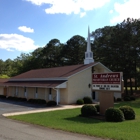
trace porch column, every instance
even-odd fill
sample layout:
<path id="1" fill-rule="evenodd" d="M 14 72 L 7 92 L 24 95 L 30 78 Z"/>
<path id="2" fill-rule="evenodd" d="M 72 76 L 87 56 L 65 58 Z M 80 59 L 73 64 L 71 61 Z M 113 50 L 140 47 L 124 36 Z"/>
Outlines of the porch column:
<path id="1" fill-rule="evenodd" d="M 56 101 L 57 105 L 58 105 L 60 98 L 60 89 L 58 87 L 56 90 Z"/>
<path id="2" fill-rule="evenodd" d="M 52 91 L 50 87 L 49 92 L 49 100 L 52 100 Z"/>

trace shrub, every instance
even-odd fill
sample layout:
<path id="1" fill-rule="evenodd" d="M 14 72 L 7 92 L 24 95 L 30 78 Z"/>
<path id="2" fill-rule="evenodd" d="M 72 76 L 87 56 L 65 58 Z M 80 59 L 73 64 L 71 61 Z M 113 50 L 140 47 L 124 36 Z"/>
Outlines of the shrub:
<path id="1" fill-rule="evenodd" d="M 131 96 L 130 97 L 131 100 L 135 100 L 135 97 Z"/>
<path id="2" fill-rule="evenodd" d="M 0 98 L 6 98 L 6 96 L 4 95 L 0 95 Z"/>
<path id="3" fill-rule="evenodd" d="M 92 99 L 89 97 L 84 97 L 83 100 L 84 100 L 84 104 L 92 104 Z"/>
<path id="4" fill-rule="evenodd" d="M 36 103 L 36 99 L 29 99 L 28 102 L 33 103 L 33 104 Z"/>
<path id="5" fill-rule="evenodd" d="M 8 99 L 14 101 L 18 101 L 18 97 L 8 96 Z"/>
<path id="6" fill-rule="evenodd" d="M 23 97 L 17 99 L 20 101 L 27 101 L 27 99 L 25 98 L 21 98 Z"/>
<path id="7" fill-rule="evenodd" d="M 113 122 L 120 122 L 124 121 L 124 115 L 122 111 L 120 109 L 114 108 L 110 107 L 112 108 L 107 109 L 105 113 L 105 115 L 106 121 Z"/>
<path id="8" fill-rule="evenodd" d="M 124 99 L 124 101 L 131 101 L 131 100 L 130 96 L 125 96 Z"/>
<path id="9" fill-rule="evenodd" d="M 96 110 L 95 106 L 91 105 L 84 105 L 81 109 L 81 115 L 85 117 L 93 116 L 97 114 L 97 110 Z"/>
<path id="10" fill-rule="evenodd" d="M 28 102 L 35 104 L 46 104 L 46 101 L 43 99 L 29 99 Z"/>
<path id="11" fill-rule="evenodd" d="M 57 105 L 56 101 L 51 100 L 47 102 L 47 106 L 56 106 Z"/>
<path id="12" fill-rule="evenodd" d="M 95 107 L 98 113 L 99 111 L 100 113 L 100 105 L 98 104 L 96 104 Z"/>
<path id="13" fill-rule="evenodd" d="M 46 104 L 46 100 L 42 99 L 36 99 L 38 105 L 39 104 Z"/>
<path id="14" fill-rule="evenodd" d="M 117 101 L 122 101 L 122 99 L 121 98 L 117 98 Z"/>
<path id="15" fill-rule="evenodd" d="M 122 111 L 126 120 L 130 120 L 135 119 L 135 113 L 132 107 L 128 106 L 121 106 L 119 109 Z"/>
<path id="16" fill-rule="evenodd" d="M 80 105 L 84 104 L 84 100 L 82 99 L 78 99 L 76 103 L 76 104 Z"/>

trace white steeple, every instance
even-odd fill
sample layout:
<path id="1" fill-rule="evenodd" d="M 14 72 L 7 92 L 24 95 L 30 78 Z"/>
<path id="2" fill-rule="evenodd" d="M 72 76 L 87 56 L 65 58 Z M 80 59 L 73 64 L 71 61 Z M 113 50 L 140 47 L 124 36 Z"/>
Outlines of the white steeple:
<path id="1" fill-rule="evenodd" d="M 90 37 L 90 30 L 88 26 L 88 32 L 87 45 L 87 52 L 86 50 L 85 55 L 84 64 L 89 64 L 94 62 L 93 56 L 93 52 L 91 50 Z"/>

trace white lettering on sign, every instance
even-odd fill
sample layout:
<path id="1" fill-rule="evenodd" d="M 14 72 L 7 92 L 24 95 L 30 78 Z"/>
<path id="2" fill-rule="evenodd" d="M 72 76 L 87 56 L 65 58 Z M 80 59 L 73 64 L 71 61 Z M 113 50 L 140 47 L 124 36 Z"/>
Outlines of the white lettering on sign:
<path id="1" fill-rule="evenodd" d="M 114 72 L 110 73 L 105 73 L 93 74 L 93 80 L 92 78 L 93 88 L 95 90 L 104 90 L 117 91 L 121 91 L 121 73 L 119 72 Z"/>

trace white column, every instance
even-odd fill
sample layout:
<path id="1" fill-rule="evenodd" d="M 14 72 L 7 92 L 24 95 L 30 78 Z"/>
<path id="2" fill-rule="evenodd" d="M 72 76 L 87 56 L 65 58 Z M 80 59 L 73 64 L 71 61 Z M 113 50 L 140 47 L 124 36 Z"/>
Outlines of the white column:
<path id="1" fill-rule="evenodd" d="M 60 100 L 60 89 L 57 89 L 56 92 L 56 100 L 57 106 Z"/>

